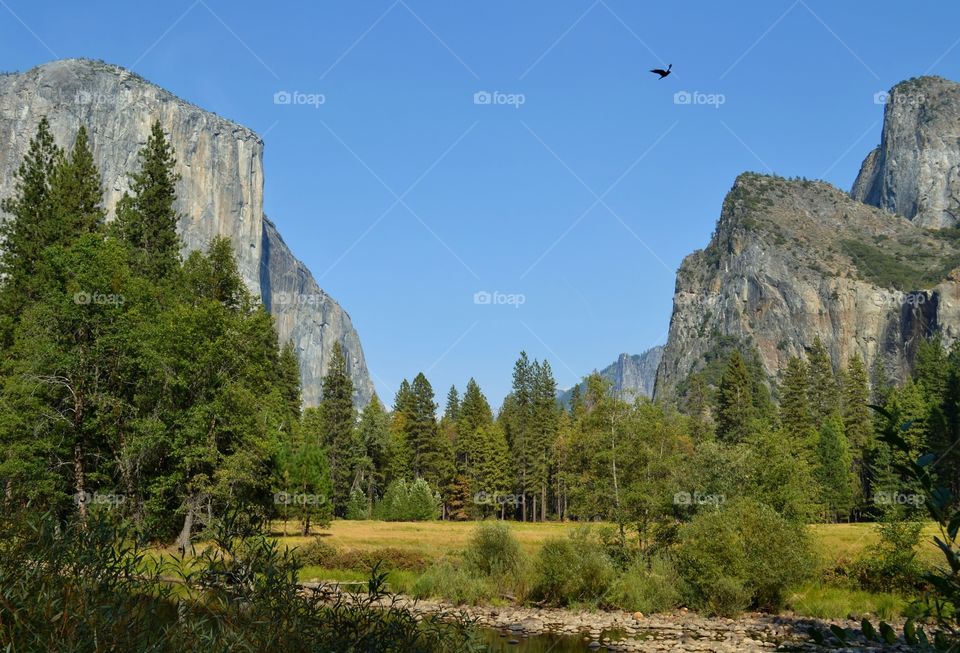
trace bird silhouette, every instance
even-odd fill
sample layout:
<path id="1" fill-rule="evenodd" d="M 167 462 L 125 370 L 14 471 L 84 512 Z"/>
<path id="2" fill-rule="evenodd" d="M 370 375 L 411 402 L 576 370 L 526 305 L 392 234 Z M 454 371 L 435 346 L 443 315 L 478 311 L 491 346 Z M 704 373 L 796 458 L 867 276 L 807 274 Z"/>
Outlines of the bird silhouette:
<path id="1" fill-rule="evenodd" d="M 667 76 L 671 74 L 672 64 L 669 64 L 666 70 L 662 69 L 653 69 L 649 71 L 660 76 L 658 79 L 662 79 Z"/>

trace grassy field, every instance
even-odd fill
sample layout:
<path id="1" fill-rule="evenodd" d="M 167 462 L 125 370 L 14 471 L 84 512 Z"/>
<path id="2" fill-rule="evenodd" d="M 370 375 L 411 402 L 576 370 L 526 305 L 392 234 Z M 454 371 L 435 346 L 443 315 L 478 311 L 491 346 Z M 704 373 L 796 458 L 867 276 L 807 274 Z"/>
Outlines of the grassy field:
<path id="1" fill-rule="evenodd" d="M 293 547 L 319 536 L 331 544 L 345 550 L 368 550 L 391 547 L 415 551 L 431 558 L 437 558 L 463 550 L 477 522 L 397 522 L 336 520 L 326 529 L 314 529 L 308 538 L 293 534 L 298 526 L 292 522 L 287 524 L 288 536 L 281 537 L 282 542 Z M 809 527 L 814 546 L 825 564 L 854 559 L 867 547 L 874 545 L 878 539 L 875 525 L 863 523 L 850 524 L 817 524 Z M 527 553 L 535 554 L 546 539 L 566 535 L 578 526 L 574 523 L 532 523 L 508 522 L 513 533 Z M 928 561 L 937 562 L 940 554 L 931 540 L 937 531 L 931 523 L 925 530 L 921 556 Z M 279 536 L 283 531 L 283 522 L 277 522 L 272 526 Z"/>
<path id="2" fill-rule="evenodd" d="M 390 547 L 416 551 L 429 557 L 436 558 L 462 550 L 476 526 L 476 522 L 396 522 L 335 520 L 328 529 L 314 529 L 308 538 L 293 534 L 297 528 L 292 522 L 288 524 L 288 536 L 280 538 L 290 546 L 299 545 L 318 536 L 338 548 L 352 550 L 369 550 Z M 508 522 L 513 533 L 527 553 L 535 554 L 546 539 L 562 536 L 576 528 L 576 524 L 551 522 L 543 523 Z M 275 533 L 283 533 L 283 522 L 277 522 L 273 524 Z"/>

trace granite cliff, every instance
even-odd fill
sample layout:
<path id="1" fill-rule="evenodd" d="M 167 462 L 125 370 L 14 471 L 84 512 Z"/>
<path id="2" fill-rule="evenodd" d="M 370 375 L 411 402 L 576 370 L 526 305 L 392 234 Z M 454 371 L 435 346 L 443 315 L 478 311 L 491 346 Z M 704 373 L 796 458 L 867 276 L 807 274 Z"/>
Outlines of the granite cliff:
<path id="1" fill-rule="evenodd" d="M 307 268 L 295 258 L 263 211 L 263 141 L 253 131 L 196 107 L 123 68 L 91 60 L 69 59 L 42 65 L 24 73 L 0 75 L 0 198 L 11 195 L 15 171 L 42 115 L 47 117 L 60 145 L 69 145 L 81 124 L 90 132 L 95 158 L 101 173 L 109 220 L 117 201 L 128 187 L 128 172 L 135 169 L 138 149 L 145 143 L 152 121 L 159 120 L 175 146 L 181 180 L 178 190 L 179 231 L 186 251 L 204 248 L 214 236 L 230 236 L 243 279 L 275 317 L 281 342 L 292 341 L 299 356 L 305 405 L 314 405 L 319 401 L 320 384 L 335 342 L 343 347 L 356 390 L 356 404 L 365 405 L 373 392 L 359 339 L 348 314 L 318 286 Z"/>
<path id="2" fill-rule="evenodd" d="M 657 370 L 660 362 L 664 347 L 660 345 L 652 348 L 640 354 L 631 355 L 626 353 L 620 354 L 617 361 L 599 371 L 599 375 L 611 383 L 611 390 L 618 396 L 629 402 L 641 396 L 649 398 L 653 396 Z M 562 404 L 568 406 L 573 388 L 558 392 L 558 398 Z M 579 386 L 583 392 L 585 386 L 585 382 L 581 382 Z"/>
<path id="3" fill-rule="evenodd" d="M 885 101 L 884 122 L 880 146 L 869 153 L 853 186 L 852 195 L 855 199 L 901 215 L 924 227 L 939 228 L 956 226 L 960 220 L 960 84 L 937 77 L 922 77 L 898 84 L 887 94 L 878 98 Z"/>

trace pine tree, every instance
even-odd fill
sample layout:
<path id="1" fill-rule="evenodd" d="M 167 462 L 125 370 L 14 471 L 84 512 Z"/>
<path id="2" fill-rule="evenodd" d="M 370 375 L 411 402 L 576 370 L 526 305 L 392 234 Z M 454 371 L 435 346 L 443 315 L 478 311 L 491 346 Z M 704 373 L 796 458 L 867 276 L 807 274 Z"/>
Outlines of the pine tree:
<path id="1" fill-rule="evenodd" d="M 808 369 L 805 363 L 798 357 L 790 357 L 779 389 L 780 401 L 780 413 L 779 417 L 781 430 L 794 444 L 794 449 L 805 457 L 807 463 L 813 463 L 818 438 L 809 401 L 809 388 Z"/>
<path id="2" fill-rule="evenodd" d="M 755 414 L 755 409 L 750 389 L 752 384 L 745 362 L 739 352 L 734 351 L 730 357 L 722 376 L 717 393 L 716 434 L 721 441 L 735 443 L 744 441 L 749 437 Z"/>
<path id="3" fill-rule="evenodd" d="M 54 218 L 59 226 L 59 244 L 68 245 L 76 238 L 84 234 L 99 232 L 106 214 L 102 204 L 102 194 L 100 174 L 94 162 L 85 127 L 80 126 L 73 148 L 67 156 L 58 157 L 51 176 L 51 198 Z"/>
<path id="4" fill-rule="evenodd" d="M 941 338 L 938 334 L 931 338 L 922 340 L 918 345 L 913 377 L 922 390 L 928 404 L 932 406 L 939 404 L 942 400 L 947 382 L 948 370 L 948 357 L 942 343 Z"/>
<path id="5" fill-rule="evenodd" d="M 441 435 L 436 420 L 436 406 L 432 387 L 423 373 L 419 373 L 410 385 L 409 412 L 405 426 L 405 439 L 409 455 L 410 468 L 414 478 L 424 478 L 434 489 L 440 489 L 445 501 L 450 497 L 449 493 L 455 476 L 454 455 L 451 443 Z"/>
<path id="6" fill-rule="evenodd" d="M 328 452 L 333 493 L 332 501 L 335 515 L 341 516 L 345 514 L 346 505 L 355 482 L 360 461 L 363 454 L 356 429 L 355 411 L 353 405 L 353 384 L 348 372 L 346 361 L 339 343 L 335 343 L 327 372 L 322 381 L 321 400 L 319 407 L 319 425 L 322 441 Z"/>
<path id="7" fill-rule="evenodd" d="M 866 498 L 865 491 L 868 485 L 868 469 L 866 463 L 868 452 L 872 449 L 874 429 L 872 412 L 869 407 L 870 393 L 866 369 L 859 356 L 854 355 L 850 358 L 843 376 L 842 393 L 842 418 L 844 431 L 850 446 L 852 469 L 856 483 L 855 488 L 855 497 L 857 506 L 863 506 Z"/>
<path id="8" fill-rule="evenodd" d="M 854 480 L 851 471 L 851 458 L 849 445 L 843 430 L 842 418 L 836 413 L 825 420 L 819 431 L 818 456 L 818 464 L 816 470 L 816 477 L 820 485 L 822 499 L 830 520 L 835 521 L 839 518 L 847 518 L 854 507 Z"/>
<path id="9" fill-rule="evenodd" d="M 527 521 L 529 496 L 540 488 L 535 485 L 533 470 L 534 465 L 533 458 L 534 452 L 532 438 L 533 385 L 534 371 L 526 352 L 522 351 L 514 366 L 511 403 L 506 424 L 508 437 L 515 470 L 515 484 L 524 498 L 521 504 L 521 520 Z"/>
<path id="10" fill-rule="evenodd" d="M 283 396 L 292 417 L 299 419 L 302 403 L 299 362 L 292 343 L 288 341 L 281 347 L 279 362 L 279 375 L 278 382 L 282 390 Z"/>
<path id="11" fill-rule="evenodd" d="M 808 376 L 809 386 L 808 393 L 813 421 L 815 429 L 819 429 L 825 420 L 839 410 L 840 406 L 839 399 L 840 395 L 839 388 L 829 353 L 819 336 L 816 337 L 808 355 Z"/>
<path id="12" fill-rule="evenodd" d="M 58 240 L 61 230 L 54 215 L 54 206 L 51 196 L 51 182 L 55 167 L 63 155 L 53 138 L 48 120 L 44 117 L 40 121 L 35 136 L 31 139 L 28 150 L 15 175 L 13 196 L 2 200 L 0 210 L 11 215 L 0 224 L 0 276 L 4 280 L 0 292 L 0 307 L 3 315 L 1 344 L 9 346 L 13 327 L 27 304 L 38 297 L 40 280 L 38 273 L 44 250 Z"/>
<path id="13" fill-rule="evenodd" d="M 533 488 L 539 488 L 539 504 L 535 498 L 534 504 L 534 520 L 539 505 L 540 521 L 546 521 L 548 504 L 547 495 L 551 470 L 552 458 L 559 422 L 560 409 L 556 400 L 557 387 L 549 363 L 543 360 L 542 364 L 535 362 L 533 368 L 533 383 L 530 443 L 532 451 L 530 456 Z"/>
<path id="14" fill-rule="evenodd" d="M 452 385 L 448 392 L 445 410 L 444 417 L 454 423 L 459 419 L 460 405 L 460 398 L 456 386 Z"/>
<path id="15" fill-rule="evenodd" d="M 388 482 L 388 477 L 393 453 L 391 443 L 391 435 L 388 415 L 378 397 L 375 393 L 368 404 L 363 410 L 358 427 L 359 435 L 365 454 L 365 485 L 368 511 L 372 509 L 373 503 L 384 491 Z"/>
<path id="16" fill-rule="evenodd" d="M 128 244 L 134 253 L 137 269 L 147 277 L 156 280 L 166 278 L 177 268 L 180 258 L 180 241 L 177 231 L 178 214 L 175 209 L 176 186 L 181 177 L 175 171 L 176 165 L 175 152 L 157 120 L 152 126 L 146 145 L 139 152 L 140 170 L 131 175 L 130 192 L 124 194 L 117 206 L 116 229 L 122 240 Z"/>

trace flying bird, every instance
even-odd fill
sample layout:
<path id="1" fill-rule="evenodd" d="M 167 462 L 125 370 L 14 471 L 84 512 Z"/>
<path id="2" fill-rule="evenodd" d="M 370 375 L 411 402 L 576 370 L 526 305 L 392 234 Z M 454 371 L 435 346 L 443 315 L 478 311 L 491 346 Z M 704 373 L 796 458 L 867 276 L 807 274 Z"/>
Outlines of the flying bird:
<path id="1" fill-rule="evenodd" d="M 669 64 L 666 70 L 662 69 L 653 69 L 649 71 L 660 76 L 658 79 L 662 79 L 667 76 L 671 74 L 672 64 Z"/>

